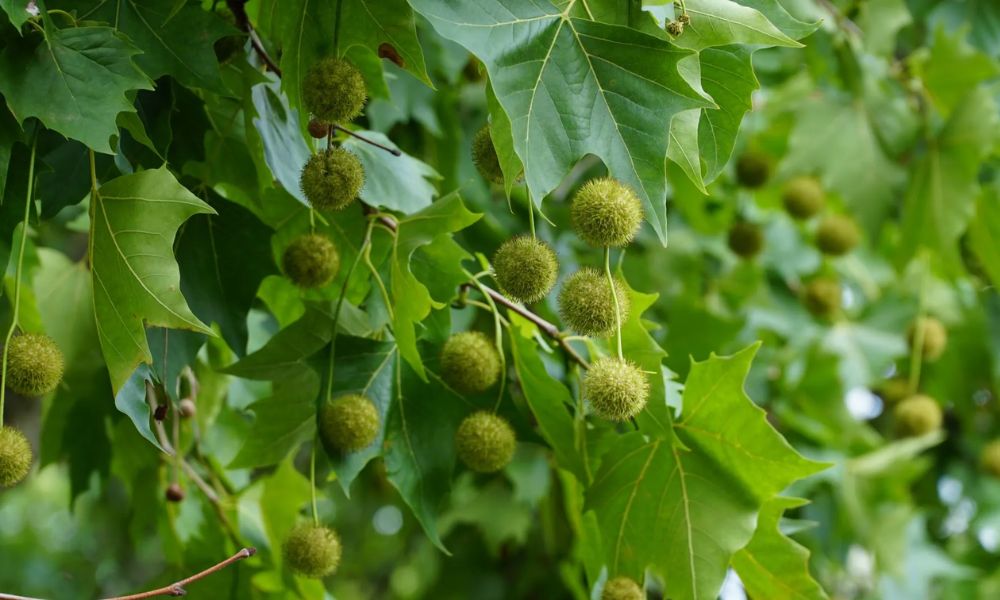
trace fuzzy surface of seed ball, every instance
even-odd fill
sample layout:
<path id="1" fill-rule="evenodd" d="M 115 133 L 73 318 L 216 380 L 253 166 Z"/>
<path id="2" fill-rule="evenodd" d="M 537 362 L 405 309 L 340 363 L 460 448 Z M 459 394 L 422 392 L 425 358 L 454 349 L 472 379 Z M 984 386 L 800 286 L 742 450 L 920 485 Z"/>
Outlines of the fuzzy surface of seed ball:
<path id="1" fill-rule="evenodd" d="M 842 292 L 840 283 L 835 279 L 828 277 L 819 277 L 811 281 L 806 285 L 803 295 L 803 302 L 809 312 L 820 318 L 827 318 L 832 316 L 840 309 L 842 301 Z"/>
<path id="2" fill-rule="evenodd" d="M 623 283 L 619 278 L 615 278 L 615 295 L 613 296 L 605 273 L 594 268 L 584 268 L 568 277 L 564 282 L 558 296 L 560 314 L 564 322 L 578 334 L 593 336 L 605 336 L 613 332 L 616 326 L 614 298 L 618 297 L 622 324 L 627 320 L 631 308 L 629 296 Z"/>
<path id="3" fill-rule="evenodd" d="M 516 439 L 514 431 L 506 420 L 499 416 L 485 411 L 479 411 L 465 418 L 460 425 L 455 435 L 456 452 L 461 461 L 471 470 L 482 473 L 492 473 L 500 470 L 510 463 L 516 448 Z"/>
<path id="4" fill-rule="evenodd" d="M 624 421 L 641 412 L 646 404 L 649 392 L 649 384 L 645 373 L 635 364 L 630 361 L 612 356 L 595 361 L 587 372 L 583 382 L 584 396 L 597 416 L 614 421 Z"/>
<path id="5" fill-rule="evenodd" d="M 739 257 L 748 259 L 753 257 L 760 253 L 763 248 L 764 242 L 764 236 L 760 226 L 754 223 L 746 222 L 738 222 L 733 224 L 728 233 L 728 245 L 731 251 Z"/>
<path id="6" fill-rule="evenodd" d="M 910 327 L 908 331 L 908 342 L 911 348 L 917 343 L 918 332 L 922 333 L 922 356 L 925 361 L 932 362 L 940 358 L 946 348 L 948 340 L 947 330 L 941 321 L 933 317 L 924 316 L 917 319 Z"/>
<path id="7" fill-rule="evenodd" d="M 752 189 L 756 189 L 764 186 L 770 177 L 771 169 L 771 160 L 767 155 L 761 152 L 750 150 L 741 155 L 737 161 L 736 168 L 737 181 L 741 186 Z"/>
<path id="8" fill-rule="evenodd" d="M 351 121 L 360 115 L 367 98 L 367 89 L 360 71 L 347 61 L 332 56 L 319 61 L 309 68 L 302 82 L 302 97 L 306 108 L 318 119 L 331 123 L 345 123 Z"/>
<path id="9" fill-rule="evenodd" d="M 57 387 L 62 378 L 64 370 L 63 354 L 53 340 L 46 335 L 29 333 L 16 336 L 10 342 L 8 357 L 6 385 L 15 392 L 23 396 L 39 396 L 49 393 Z"/>
<path id="10" fill-rule="evenodd" d="M 307 199 L 313 207 L 319 210 L 342 210 L 355 201 L 362 188 L 364 181 L 364 170 L 358 158 L 351 152 L 342 148 L 334 147 L 313 155 L 304 166 L 300 178 L 300 186 Z"/>
<path id="11" fill-rule="evenodd" d="M 451 336 L 444 345 L 441 354 L 441 374 L 446 383 L 456 391 L 463 394 L 472 394 L 482 392 L 493 386 L 501 375 L 501 360 L 493 341 L 481 332 L 461 332 Z"/>
<path id="12" fill-rule="evenodd" d="M 909 396 L 911 392 L 909 383 L 904 377 L 895 377 L 885 381 L 878 385 L 875 391 L 887 404 L 895 404 Z"/>
<path id="13" fill-rule="evenodd" d="M 323 578 L 335 572 L 340 562 L 342 550 L 339 537 L 335 531 L 329 528 L 311 523 L 301 523 L 294 528 L 284 542 L 282 548 L 283 556 L 286 563 L 292 570 L 301 575 L 312 578 Z"/>
<path id="14" fill-rule="evenodd" d="M 491 137 L 488 125 L 484 125 L 474 136 L 472 141 L 471 152 L 473 162 L 481 176 L 488 181 L 495 184 L 504 184 L 504 177 L 496 150 Z"/>
<path id="15" fill-rule="evenodd" d="M 368 447 L 377 437 L 380 425 L 379 413 L 371 400 L 361 394 L 347 394 L 322 405 L 319 417 L 320 434 L 329 447 L 345 452 L 354 452 Z"/>
<path id="16" fill-rule="evenodd" d="M 632 189 L 626 185 L 610 177 L 606 177 L 592 180 L 580 188 L 573 200 L 571 208 L 571 223 L 578 236 L 593 247 L 620 247 L 628 245 L 635 237 L 641 225 L 644 215 L 641 202 Z"/>
<path id="17" fill-rule="evenodd" d="M 995 477 L 1000 478 L 1000 439 L 995 439 L 984 446 L 981 453 L 980 462 L 985 471 Z"/>
<path id="18" fill-rule="evenodd" d="M 601 600 L 645 600 L 646 596 L 645 593 L 638 583 L 632 579 L 627 577 L 616 577 L 606 582 L 602 591 Z"/>
<path id="19" fill-rule="evenodd" d="M 339 269 L 340 263 L 339 253 L 331 240 L 321 234 L 303 234 L 296 238 L 285 250 L 282 257 L 282 267 L 287 277 L 297 286 L 307 289 L 322 287 L 332 281 Z"/>
<path id="20" fill-rule="evenodd" d="M 787 213 L 795 219 L 804 220 L 810 218 L 820 212 L 825 207 L 825 194 L 818 180 L 812 177 L 797 177 L 787 182 L 782 193 L 782 203 Z"/>
<path id="21" fill-rule="evenodd" d="M 898 430 L 905 436 L 919 436 L 936 430 L 941 427 L 943 416 L 941 408 L 937 401 L 930 397 L 922 394 L 917 394 L 904 399 L 895 407 L 894 414 Z"/>
<path id="22" fill-rule="evenodd" d="M 558 262 L 555 252 L 547 243 L 528 236 L 518 236 L 505 241 L 499 248 L 493 258 L 492 264 L 495 276 L 503 293 L 516 302 L 531 303 L 539 301 L 549 293 L 556 283 L 558 272 Z"/>
<path id="23" fill-rule="evenodd" d="M 33 455 L 29 442 L 21 431 L 10 427 L 2 427 L 0 431 L 0 487 L 11 487 L 21 482 L 29 473 L 32 465 Z"/>
<path id="24" fill-rule="evenodd" d="M 820 223 L 816 232 L 816 245 L 825 255 L 840 256 L 849 252 L 857 246 L 860 241 L 860 231 L 855 223 L 850 218 L 840 215 L 828 215 Z"/>

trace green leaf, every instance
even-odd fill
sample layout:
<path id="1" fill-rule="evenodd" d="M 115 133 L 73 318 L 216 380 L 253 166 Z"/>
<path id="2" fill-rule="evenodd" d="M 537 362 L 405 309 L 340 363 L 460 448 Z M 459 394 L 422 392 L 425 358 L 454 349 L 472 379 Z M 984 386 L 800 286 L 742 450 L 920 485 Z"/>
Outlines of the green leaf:
<path id="1" fill-rule="evenodd" d="M 247 316 L 264 276 L 278 273 L 269 246 L 265 243 L 273 232 L 249 211 L 237 205 L 215 197 L 212 203 L 218 215 L 199 215 L 191 218 L 185 226 L 177 245 L 177 254 L 181 275 L 181 288 L 194 313 L 206 322 L 217 324 L 223 338 L 238 356 L 245 355 L 248 337 Z"/>
<path id="2" fill-rule="evenodd" d="M 0 0 L 0 7 L 6 12 L 9 17 L 11 24 L 18 29 L 32 16 L 27 10 L 28 2 L 21 0 Z"/>
<path id="3" fill-rule="evenodd" d="M 288 370 L 284 377 L 274 380 L 271 396 L 250 405 L 255 419 L 237 455 L 227 467 L 231 468 L 245 468 L 271 465 L 282 461 L 304 442 L 314 437 L 316 430 L 316 402 L 320 389 L 320 379 L 316 372 L 306 368 Z"/>
<path id="4" fill-rule="evenodd" d="M 651 336 L 641 316 L 653 306 L 658 298 L 658 294 L 644 294 L 629 288 L 631 307 L 629 318 L 622 325 L 622 340 L 624 356 L 635 362 L 647 373 L 650 386 L 649 400 L 646 407 L 635 419 L 643 431 L 669 440 L 673 438 L 672 425 L 673 420 L 672 409 L 668 406 L 665 380 L 662 374 L 664 372 L 663 361 L 667 356 L 666 352 Z"/>
<path id="5" fill-rule="evenodd" d="M 786 35 L 757 10 L 736 3 L 730 0 L 688 0 L 684 5 L 691 21 L 682 34 L 675 39 L 674 43 L 681 47 L 698 50 L 710 47 L 742 44 L 766 47 L 771 46 L 801 47 L 802 45 Z"/>
<path id="6" fill-rule="evenodd" d="M 984 88 L 978 88 L 962 101 L 916 168 L 903 205 L 902 226 L 903 236 L 899 257 L 902 262 L 915 255 L 919 248 L 931 249 L 958 265 L 957 241 L 967 227 L 975 211 L 975 203 L 979 193 L 978 175 L 981 162 L 993 148 L 1000 125 L 996 102 Z"/>
<path id="7" fill-rule="evenodd" d="M 914 71 L 921 78 L 934 105 L 945 115 L 950 115 L 976 86 L 998 74 L 1000 67 L 988 56 L 972 48 L 965 40 L 966 31 L 964 28 L 950 34 L 940 25 L 934 30 L 933 45 L 929 48 L 923 48 L 912 60 Z"/>
<path id="8" fill-rule="evenodd" d="M 733 557 L 733 566 L 750 597 L 778 600 L 825 600 L 828 596 L 808 572 L 809 551 L 782 533 L 779 526 L 784 510 L 801 506 L 807 502 L 799 499 L 778 497 L 767 502 L 761 511 L 756 530 L 749 544 Z"/>
<path id="9" fill-rule="evenodd" d="M 77 9 L 80 19 L 105 21 L 130 40 L 142 53 L 135 58 L 136 64 L 154 81 L 167 74 L 186 86 L 205 89 L 224 94 L 227 90 L 221 79 L 218 62 L 213 47 L 216 40 L 235 31 L 213 12 L 206 11 L 197 4 L 183 0 L 76 0 L 48 1 L 48 8 Z"/>
<path id="10" fill-rule="evenodd" d="M 586 508 L 596 512 L 609 573 L 640 578 L 648 566 L 664 577 L 666 597 L 698 600 L 715 600 L 725 578 L 730 558 L 752 538 L 758 505 L 729 474 L 697 452 L 688 452 L 659 437 L 648 441 L 637 431 L 620 437 L 604 459 L 586 498 Z"/>
<path id="11" fill-rule="evenodd" d="M 428 86 L 434 87 L 427 73 L 422 50 L 417 35 L 414 15 L 406 0 L 357 0 L 343 3 L 341 18 L 341 30 L 342 40 L 340 49 L 342 54 L 355 45 L 367 48 L 380 57 L 388 59 L 410 72 Z"/>
<path id="12" fill-rule="evenodd" d="M 137 367 L 135 371 L 115 395 L 115 407 L 128 417 L 140 435 L 160 450 L 164 450 L 154 435 L 150 426 L 151 413 L 149 404 L 146 399 L 147 395 L 146 382 L 152 380 L 152 373 L 147 365 L 142 364 Z"/>
<path id="13" fill-rule="evenodd" d="M 443 552 L 449 554 L 440 536 L 437 523 L 451 488 L 451 475 L 455 464 L 454 433 L 464 412 L 471 409 L 460 396 L 442 384 L 436 376 L 426 379 L 402 361 L 397 361 L 395 374 L 398 385 L 385 431 L 384 458 L 388 479 L 398 491 L 426 533 L 431 542 Z"/>
<path id="14" fill-rule="evenodd" d="M 525 331 L 530 331 L 531 326 L 525 319 L 511 312 L 510 316 L 512 324 L 510 339 L 510 347 L 518 377 L 526 401 L 537 422 L 541 435 L 552 448 L 559 465 L 575 475 L 580 482 L 588 482 L 591 478 L 583 453 L 577 447 L 575 425 L 570 409 L 574 404 L 573 398 L 566 387 L 557 379 L 548 373 L 539 354 L 540 348 Z"/>
<path id="15" fill-rule="evenodd" d="M 785 489 L 792 482 L 824 469 L 825 465 L 802 458 L 768 422 L 764 411 L 753 403 L 742 387 L 759 344 L 755 344 L 730 357 L 711 356 L 708 360 L 700 362 L 694 361 L 684 387 L 682 419 L 674 426 L 685 445 L 705 453 L 741 481 L 744 488 L 759 500 L 768 499 Z"/>
<path id="16" fill-rule="evenodd" d="M 778 0 L 732 0 L 738 3 L 756 10 L 765 16 L 768 21 L 794 40 L 799 40 L 813 33 L 819 28 L 821 21 L 809 22 L 804 22 L 790 15 Z"/>
<path id="17" fill-rule="evenodd" d="M 415 9 L 429 19 L 440 34 L 463 45 L 484 62 L 499 103 L 510 118 L 515 149 L 525 167 L 525 179 L 534 201 L 538 203 L 561 183 L 567 172 L 586 154 L 594 154 L 605 162 L 612 175 L 633 187 L 644 202 L 648 218 L 662 241 L 666 241 L 665 164 L 670 119 L 679 111 L 711 105 L 691 88 L 677 72 L 677 62 L 688 54 L 664 40 L 624 27 L 604 24 L 572 17 L 550 5 L 524 0 L 488 0 L 472 3 L 443 4 L 429 0 L 410 0 Z"/>
<path id="18" fill-rule="evenodd" d="M 407 214 L 415 212 L 430 205 L 436 192 L 432 180 L 440 179 L 440 175 L 430 166 L 404 152 L 399 156 L 395 156 L 381 149 L 351 137 L 344 142 L 343 146 L 356 154 L 360 160 L 365 172 L 365 181 L 358 197 L 368 205 L 382 207 Z M 359 134 L 385 146 L 398 150 L 395 144 L 382 133 L 370 131 L 358 131 Z"/>
<path id="19" fill-rule="evenodd" d="M 704 167 L 704 180 L 710 183 L 722 172 L 730 158 L 743 117 L 751 109 L 753 92 L 759 87 L 753 68 L 750 50 L 735 46 L 704 49 L 699 53 L 701 64 L 701 81 L 705 91 L 715 100 L 718 109 L 703 109 L 698 126 L 698 146 Z"/>
<path id="20" fill-rule="evenodd" d="M 43 43 L 35 35 L 10 40 L 0 56 L 0 90 L 18 121 L 35 116 L 48 127 L 66 136 L 80 141 L 96 151 L 111 154 L 110 137 L 118 133 L 117 115 L 122 112 L 135 112 L 127 93 L 141 89 L 152 89 L 150 80 L 135 66 L 132 58 L 138 51 L 117 36 L 112 28 L 87 26 L 69 29 L 46 28 Z"/>
<path id="21" fill-rule="evenodd" d="M 152 361 L 144 329 L 145 324 L 189 329 L 211 335 L 212 331 L 192 314 L 180 290 L 180 272 L 173 255 L 173 240 L 178 227 L 192 215 L 215 212 L 176 181 L 165 167 L 120 177 L 103 185 L 92 200 L 91 256 L 95 309 L 101 347 L 110 372 L 113 389 L 117 393 L 140 363 Z"/>
<path id="22" fill-rule="evenodd" d="M 259 137 L 263 152 L 264 159 L 274 178 L 290 194 L 302 203 L 309 205 L 299 184 L 301 171 L 312 152 L 300 133 L 299 116 L 301 112 L 290 107 L 289 103 L 281 93 L 277 77 L 271 73 L 269 82 L 255 85 L 251 88 L 252 109 L 255 114 L 252 120 L 254 130 Z"/>
<path id="23" fill-rule="evenodd" d="M 391 264 L 391 295 L 394 300 L 394 313 L 393 330 L 401 355 L 422 379 L 426 379 L 422 361 L 417 348 L 417 325 L 427 317 L 432 308 L 442 308 L 444 304 L 433 299 L 427 287 L 414 276 L 410 264 L 417 249 L 430 243 L 440 236 L 445 236 L 465 228 L 478 220 L 481 216 L 466 209 L 456 192 L 440 199 L 424 209 L 400 220 L 398 226 Z M 451 259 L 460 269 L 460 263 L 469 257 L 466 253 L 454 255 Z"/>
<path id="24" fill-rule="evenodd" d="M 816 173 L 826 189 L 840 195 L 855 218 L 871 232 L 879 225 L 891 206 L 895 189 L 903 182 L 903 171 L 885 155 L 873 125 L 863 106 L 858 103 L 824 97 L 805 103 L 798 115 L 796 124 L 790 136 L 788 150 L 779 170 L 779 179 Z M 830 160 L 830 156 L 850 156 L 852 160 Z"/>
<path id="25" fill-rule="evenodd" d="M 515 150 L 510 120 L 503 108 L 497 99 L 491 83 L 487 80 L 486 89 L 487 105 L 490 116 L 490 136 L 499 159 L 499 163 L 504 176 L 504 186 L 505 192 L 509 198 L 514 185 L 518 179 L 523 174 L 524 168 Z"/>
<path id="26" fill-rule="evenodd" d="M 969 229 L 969 238 L 970 246 L 982 268 L 987 274 L 994 286 L 1000 287 L 1000 262 L 996 261 L 995 257 L 1000 256 L 1000 198 L 995 187 L 991 187 L 977 199 L 975 217 L 971 221 Z"/>

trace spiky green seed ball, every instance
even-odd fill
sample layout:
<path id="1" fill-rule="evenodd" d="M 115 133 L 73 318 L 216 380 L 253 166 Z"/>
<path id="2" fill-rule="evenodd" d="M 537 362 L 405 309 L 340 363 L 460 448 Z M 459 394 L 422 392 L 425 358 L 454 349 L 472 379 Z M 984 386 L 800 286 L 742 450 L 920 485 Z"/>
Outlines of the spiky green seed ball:
<path id="1" fill-rule="evenodd" d="M 620 576 L 607 581 L 602 591 L 601 600 L 644 600 L 646 597 L 645 593 L 638 583 L 631 578 Z"/>
<path id="2" fill-rule="evenodd" d="M 536 302 L 546 296 L 554 287 L 558 273 L 558 262 L 555 252 L 547 243 L 528 236 L 517 236 L 504 242 L 494 255 L 492 263 L 495 276 L 503 293 L 514 301 L 528 303 Z"/>
<path id="3" fill-rule="evenodd" d="M 10 342 L 8 357 L 6 385 L 11 390 L 23 396 L 38 396 L 46 394 L 54 390 L 62 379 L 64 368 L 63 354 L 53 340 L 46 335 L 29 333 L 14 337 Z"/>
<path id="4" fill-rule="evenodd" d="M 642 205 L 632 188 L 610 177 L 606 177 L 589 181 L 577 192 L 571 207 L 571 219 L 573 227 L 581 239 L 595 247 L 620 247 L 628 245 L 635 237 L 641 225 L 644 215 Z"/>
<path id="5" fill-rule="evenodd" d="M 989 442 L 984 448 L 981 453 L 980 461 L 982 466 L 985 471 L 995 477 L 1000 478 L 1000 439 Z"/>
<path id="6" fill-rule="evenodd" d="M 885 381 L 878 385 L 875 391 L 887 404 L 895 404 L 909 396 L 911 392 L 909 383 L 904 377 L 894 377 Z"/>
<path id="7" fill-rule="evenodd" d="M 770 177 L 771 167 L 771 162 L 769 157 L 765 154 L 759 151 L 749 150 L 739 157 L 736 166 L 737 182 L 744 187 L 754 189 L 762 187 Z"/>
<path id="8" fill-rule="evenodd" d="M 360 115 L 367 98 L 367 89 L 360 71 L 347 61 L 334 57 L 329 57 L 319 61 L 309 68 L 302 82 L 302 96 L 305 107 L 318 119 L 331 123 L 345 123 L 351 121 Z"/>
<path id="9" fill-rule="evenodd" d="M 645 407 L 649 393 L 649 384 L 645 373 L 635 364 L 630 361 L 613 357 L 605 357 L 592 363 L 583 381 L 583 389 L 584 397 L 598 416 L 613 421 L 623 421 L 636 415 Z"/>
<path id="10" fill-rule="evenodd" d="M 794 218 L 802 220 L 808 219 L 822 210 L 825 204 L 825 196 L 822 188 L 818 180 L 812 177 L 797 177 L 787 182 L 782 192 L 782 201 L 786 212 Z"/>
<path id="11" fill-rule="evenodd" d="M 0 487 L 11 487 L 22 481 L 30 471 L 33 455 L 29 442 L 22 432 L 10 427 L 1 427 L 0 432 Z"/>
<path id="12" fill-rule="evenodd" d="M 842 292 L 840 283 L 835 279 L 827 277 L 819 277 L 809 282 L 805 287 L 803 295 L 803 302 L 809 312 L 817 317 L 824 318 L 831 317 L 840 309 L 842 301 Z"/>
<path id="13" fill-rule="evenodd" d="M 355 201 L 361 191 L 364 181 L 364 170 L 358 158 L 352 153 L 342 148 L 335 147 L 313 155 L 304 166 L 300 178 L 300 186 L 307 199 L 314 208 L 321 210 L 341 210 Z"/>
<path id="14" fill-rule="evenodd" d="M 733 224 L 728 233 L 728 246 L 733 253 L 742 258 L 751 258 L 759 254 L 763 247 L 764 241 L 764 236 L 760 226 L 754 223 L 746 222 L 738 222 Z"/>
<path id="15" fill-rule="evenodd" d="M 312 578 L 322 578 L 334 573 L 340 562 L 342 550 L 340 540 L 336 532 L 329 528 L 311 523 L 301 523 L 294 528 L 284 542 L 282 548 L 284 560 L 289 567 L 298 574 Z"/>
<path id="16" fill-rule="evenodd" d="M 303 234 L 294 239 L 285 250 L 282 256 L 282 267 L 287 277 L 297 286 L 307 289 L 322 287 L 332 281 L 339 269 L 340 263 L 339 253 L 332 241 L 320 234 Z"/>
<path id="17" fill-rule="evenodd" d="M 504 184 L 504 177 L 497 153 L 490 134 L 489 125 L 484 125 L 474 136 L 472 141 L 471 152 L 473 162 L 481 176 L 488 181 L 497 184 Z"/>
<path id="18" fill-rule="evenodd" d="M 368 447 L 378 435 L 380 424 L 379 413 L 371 400 L 361 394 L 347 394 L 322 405 L 319 415 L 320 433 L 325 443 L 331 448 L 345 452 L 354 452 Z"/>
<path id="19" fill-rule="evenodd" d="M 922 333 L 922 355 L 924 360 L 928 362 L 936 361 L 943 353 L 947 345 L 948 339 L 947 329 L 941 321 L 933 317 L 924 316 L 917 319 L 910 327 L 908 331 L 908 341 L 911 348 L 917 343 L 918 332 Z"/>
<path id="20" fill-rule="evenodd" d="M 940 405 L 931 397 L 921 394 L 915 394 L 903 400 L 895 407 L 894 414 L 898 430 L 905 436 L 919 436 L 936 430 L 941 427 L 943 416 Z"/>
<path id="21" fill-rule="evenodd" d="M 857 246 L 860 241 L 860 232 L 857 226 L 850 218 L 840 215 L 828 215 L 819 224 L 816 234 L 816 245 L 825 255 L 840 256 L 846 254 Z"/>
<path id="22" fill-rule="evenodd" d="M 562 320 L 572 329 L 581 335 L 604 336 L 612 333 L 616 326 L 614 298 L 617 297 L 621 314 L 620 319 L 623 324 L 627 319 L 631 308 L 630 300 L 623 282 L 618 278 L 614 278 L 615 292 L 613 297 L 606 275 L 601 271 L 591 268 L 584 268 L 569 276 L 564 282 L 558 296 L 559 309 Z"/>
<path id="23" fill-rule="evenodd" d="M 441 354 L 441 374 L 446 383 L 461 394 L 472 394 L 482 392 L 493 386 L 501 375 L 501 361 L 500 356 L 493 342 L 480 332 L 461 332 L 451 336 L 444 345 Z"/>
<path id="24" fill-rule="evenodd" d="M 478 411 L 464 419 L 457 430 L 455 438 L 457 456 L 471 470 L 482 473 L 492 473 L 500 470 L 510 463 L 516 447 L 516 438 L 513 430 L 506 420 L 494 414 L 484 411 Z"/>

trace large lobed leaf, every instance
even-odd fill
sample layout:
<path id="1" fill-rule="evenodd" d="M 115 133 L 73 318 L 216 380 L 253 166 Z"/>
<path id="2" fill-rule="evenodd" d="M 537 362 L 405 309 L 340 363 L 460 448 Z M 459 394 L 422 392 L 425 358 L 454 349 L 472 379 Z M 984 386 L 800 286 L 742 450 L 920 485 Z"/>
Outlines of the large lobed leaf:
<path id="1" fill-rule="evenodd" d="M 191 329 L 209 334 L 213 333 L 190 310 L 180 290 L 180 273 L 173 254 L 173 240 L 179 226 L 192 215 L 215 212 L 181 185 L 165 167 L 123 176 L 104 184 L 92 199 L 91 256 L 95 311 L 99 338 L 115 392 L 119 390 L 141 362 L 150 363 L 152 358 L 146 338 L 145 325 Z"/>
<path id="2" fill-rule="evenodd" d="M 600 23 L 570 16 L 576 1 L 570 1 L 562 11 L 549 3 L 526 0 L 484 0 L 477 2 L 443 3 L 432 0 L 411 0 L 411 5 L 428 19 L 440 34 L 463 45 L 485 63 L 496 97 L 511 122 L 514 147 L 525 168 L 525 180 L 534 199 L 537 203 L 558 186 L 571 167 L 586 154 L 593 154 L 604 160 L 612 175 L 633 187 L 646 205 L 647 217 L 662 240 L 666 240 L 665 165 L 670 119 L 681 110 L 710 106 L 678 73 L 677 62 L 690 54 L 659 38 L 625 27 Z"/>

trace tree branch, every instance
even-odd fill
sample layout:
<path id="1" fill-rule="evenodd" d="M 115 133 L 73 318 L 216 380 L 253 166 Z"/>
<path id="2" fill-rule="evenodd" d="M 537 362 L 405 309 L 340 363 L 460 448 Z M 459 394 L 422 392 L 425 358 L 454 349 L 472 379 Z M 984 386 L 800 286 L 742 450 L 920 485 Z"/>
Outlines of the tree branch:
<path id="1" fill-rule="evenodd" d="M 160 596 L 183 596 L 187 593 L 184 587 L 189 584 L 219 571 L 236 562 L 253 556 L 257 551 L 253 546 L 242 549 L 234 555 L 207 569 L 189 577 L 166 586 L 145 592 L 124 596 L 109 598 L 104 600 L 138 600 Z"/>
<path id="2" fill-rule="evenodd" d="M 246 0 L 226 0 L 227 6 L 233 14 L 237 27 L 248 34 L 251 44 L 255 52 L 268 68 L 280 77 L 282 76 L 281 70 L 272 58 L 268 54 L 250 21 L 245 9 Z"/>

